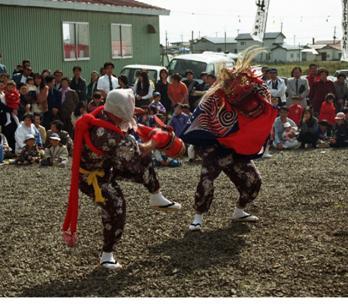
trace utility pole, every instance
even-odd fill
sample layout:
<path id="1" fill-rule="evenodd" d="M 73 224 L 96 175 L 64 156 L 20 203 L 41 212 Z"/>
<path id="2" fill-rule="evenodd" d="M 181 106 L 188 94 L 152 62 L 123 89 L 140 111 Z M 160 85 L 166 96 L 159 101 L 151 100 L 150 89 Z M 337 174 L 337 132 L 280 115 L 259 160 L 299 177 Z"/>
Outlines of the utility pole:
<path id="1" fill-rule="evenodd" d="M 194 38 L 194 32 L 192 29 L 191 36 L 191 44 L 190 42 L 191 49 L 191 53 L 193 53 Z"/>
<path id="2" fill-rule="evenodd" d="M 165 31 L 165 54 L 168 55 L 168 33 L 169 32 Z"/>
<path id="3" fill-rule="evenodd" d="M 296 35 L 294 35 L 293 38 L 293 44 L 295 47 L 296 43 Z"/>
<path id="4" fill-rule="evenodd" d="M 225 30 L 224 35 L 224 52 L 227 53 L 227 34 Z"/>
<path id="5" fill-rule="evenodd" d="M 334 26 L 334 33 L 333 40 L 333 44 L 336 44 L 336 38 L 337 40 L 336 31 L 336 26 Z"/>
<path id="6" fill-rule="evenodd" d="M 283 32 L 283 21 L 281 21 L 281 29 L 280 30 L 282 34 Z"/>

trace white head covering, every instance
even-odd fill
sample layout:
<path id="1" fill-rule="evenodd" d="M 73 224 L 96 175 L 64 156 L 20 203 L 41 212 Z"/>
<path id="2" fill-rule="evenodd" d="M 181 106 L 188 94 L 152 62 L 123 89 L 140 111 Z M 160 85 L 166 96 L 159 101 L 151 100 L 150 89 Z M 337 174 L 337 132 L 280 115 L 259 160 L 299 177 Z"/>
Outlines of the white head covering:
<path id="1" fill-rule="evenodd" d="M 107 96 L 105 105 L 104 110 L 116 116 L 122 120 L 120 127 L 123 131 L 127 131 L 131 128 L 136 128 L 136 123 L 133 117 L 134 113 L 135 105 L 135 99 L 133 91 L 130 89 L 116 89 L 118 90 L 113 90 L 109 92 Z"/>

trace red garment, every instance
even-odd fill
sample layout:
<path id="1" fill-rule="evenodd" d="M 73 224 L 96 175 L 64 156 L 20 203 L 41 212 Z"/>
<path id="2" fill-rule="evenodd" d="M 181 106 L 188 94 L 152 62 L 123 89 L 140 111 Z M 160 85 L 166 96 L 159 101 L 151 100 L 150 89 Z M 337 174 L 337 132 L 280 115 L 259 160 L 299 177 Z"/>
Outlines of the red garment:
<path id="1" fill-rule="evenodd" d="M 300 126 L 302 117 L 304 110 L 303 106 L 299 104 L 293 104 L 289 106 L 288 111 L 288 117 L 293 120 L 296 124 L 298 126 Z"/>
<path id="2" fill-rule="evenodd" d="M 11 109 L 12 110 L 18 110 L 20 103 L 20 94 L 17 89 L 15 89 L 11 91 L 5 91 L 5 98 L 7 107 Z"/>
<path id="3" fill-rule="evenodd" d="M 330 93 L 336 95 L 336 90 L 333 82 L 329 80 L 325 81 L 325 82 L 320 80 L 320 81 L 314 83 L 310 91 L 309 97 L 311 106 L 313 107 L 313 109 L 314 113 L 317 117 L 320 112 L 320 108 L 323 100 L 325 100 L 326 95 Z"/>
<path id="4" fill-rule="evenodd" d="M 326 120 L 327 120 L 330 125 L 335 125 L 336 108 L 335 107 L 334 103 L 332 103 L 324 101 L 321 106 L 319 118 L 319 121 Z"/>
<path id="5" fill-rule="evenodd" d="M 307 75 L 309 76 L 305 77 L 307 78 L 310 88 L 312 87 L 314 83 L 320 81 L 320 76 Z"/>

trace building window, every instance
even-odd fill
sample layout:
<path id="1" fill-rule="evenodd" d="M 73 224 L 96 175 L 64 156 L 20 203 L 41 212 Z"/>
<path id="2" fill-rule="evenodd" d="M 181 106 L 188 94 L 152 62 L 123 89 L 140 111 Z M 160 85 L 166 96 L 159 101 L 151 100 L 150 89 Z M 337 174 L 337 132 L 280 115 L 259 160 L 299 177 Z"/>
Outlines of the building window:
<path id="1" fill-rule="evenodd" d="M 63 34 L 64 56 L 64 61 L 86 60 L 90 59 L 90 51 L 89 28 L 89 24 L 84 22 L 63 22 Z"/>
<path id="2" fill-rule="evenodd" d="M 241 44 L 241 46 L 245 46 L 246 44 L 246 42 L 242 41 Z"/>
<path id="3" fill-rule="evenodd" d="M 294 54 L 292 53 L 290 53 L 290 58 L 293 59 L 294 58 Z"/>
<path id="4" fill-rule="evenodd" d="M 111 26 L 111 30 L 112 58 L 131 58 L 133 55 L 132 32 L 132 25 L 126 24 L 112 24 Z"/>

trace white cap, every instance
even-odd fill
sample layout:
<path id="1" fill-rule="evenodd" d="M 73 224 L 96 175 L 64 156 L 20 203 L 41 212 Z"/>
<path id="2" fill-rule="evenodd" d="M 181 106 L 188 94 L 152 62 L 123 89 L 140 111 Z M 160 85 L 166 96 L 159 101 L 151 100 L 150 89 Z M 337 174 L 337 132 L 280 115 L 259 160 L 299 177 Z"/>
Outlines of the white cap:
<path id="1" fill-rule="evenodd" d="M 24 142 L 26 142 L 26 141 L 31 139 L 35 139 L 35 136 L 32 134 L 27 134 L 25 137 Z"/>
<path id="2" fill-rule="evenodd" d="M 291 127 L 291 124 L 289 122 L 285 122 L 283 125 L 284 129 L 285 128 Z"/>
<path id="3" fill-rule="evenodd" d="M 109 92 L 107 96 L 105 105 L 104 110 L 116 116 L 122 120 L 122 124 L 121 122 L 120 127 L 123 131 L 128 131 L 129 128 L 136 127 L 136 123 L 133 117 L 134 113 L 135 105 L 135 99 L 133 91 L 130 89 L 117 89 Z"/>

